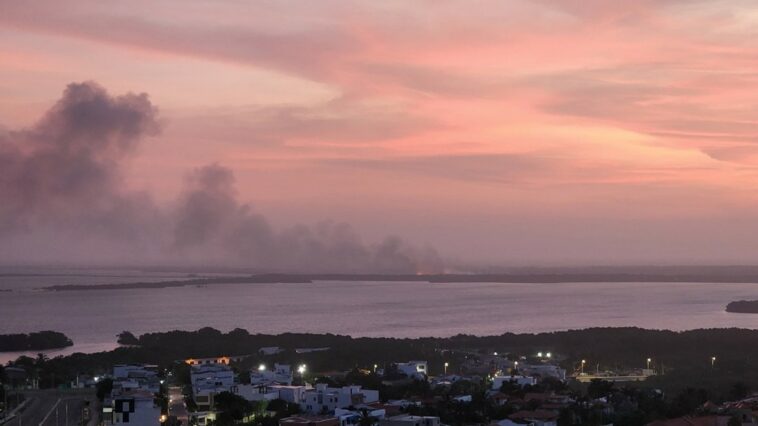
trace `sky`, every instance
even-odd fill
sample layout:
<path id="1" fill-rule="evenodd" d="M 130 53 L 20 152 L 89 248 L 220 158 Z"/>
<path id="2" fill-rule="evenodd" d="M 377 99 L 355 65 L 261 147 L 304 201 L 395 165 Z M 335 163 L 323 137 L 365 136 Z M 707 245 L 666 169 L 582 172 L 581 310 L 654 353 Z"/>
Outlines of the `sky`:
<path id="1" fill-rule="evenodd" d="M 753 0 L 638 0 L 630 3 L 595 0 L 401 1 L 71 1 L 0 1 L 0 167 L 0 255 L 8 262 L 216 262 L 282 270 L 439 271 L 490 265 L 711 264 L 758 262 L 758 9 Z"/>

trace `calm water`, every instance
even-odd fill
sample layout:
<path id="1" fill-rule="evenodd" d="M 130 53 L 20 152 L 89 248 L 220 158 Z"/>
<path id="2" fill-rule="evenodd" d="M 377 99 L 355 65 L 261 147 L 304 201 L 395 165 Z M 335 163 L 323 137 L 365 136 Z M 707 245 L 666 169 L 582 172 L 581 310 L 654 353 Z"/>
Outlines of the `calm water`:
<path id="1" fill-rule="evenodd" d="M 540 332 L 600 326 L 633 326 L 675 330 L 722 327 L 758 328 L 758 315 L 732 314 L 724 312 L 725 304 L 734 299 L 758 299 L 758 284 L 660 283 L 571 283 L 549 284 L 451 283 L 319 282 L 312 284 L 237 284 L 140 290 L 42 292 L 34 288 L 61 283 L 105 283 L 173 279 L 187 275 L 114 272 L 97 276 L 66 276 L 0 277 L 0 288 L 14 290 L 0 293 L 0 333 L 26 332 L 50 329 L 65 332 L 77 345 L 62 352 L 107 350 L 114 346 L 115 335 L 124 329 L 139 333 L 177 329 L 191 330 L 209 326 L 225 331 L 238 327 L 261 333 L 301 332 L 349 334 L 355 336 L 393 336 L 398 337 L 447 336 L 463 333 L 482 335 L 516 332 Z M 18 354 L 0 354 L 1 362 Z"/>

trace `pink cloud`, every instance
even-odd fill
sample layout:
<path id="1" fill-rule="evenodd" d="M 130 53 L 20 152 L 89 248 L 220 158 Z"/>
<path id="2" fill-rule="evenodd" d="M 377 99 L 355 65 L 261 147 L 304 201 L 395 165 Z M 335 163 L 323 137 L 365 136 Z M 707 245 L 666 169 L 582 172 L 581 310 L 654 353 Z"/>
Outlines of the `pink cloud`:
<path id="1" fill-rule="evenodd" d="M 1 52 L 0 58 L 9 58 L 9 69 L 49 68 L 47 75 L 24 77 L 26 85 L 57 75 L 40 41 L 50 37 L 65 46 L 67 39 L 122 56 L 98 71 L 108 74 L 108 65 L 129 70 L 138 62 L 171 64 L 175 58 L 271 73 L 322 87 L 332 98 L 298 100 L 298 89 L 283 87 L 281 100 L 246 102 L 195 94 L 191 83 L 184 87 L 189 111 L 167 112 L 162 152 L 146 149 L 135 173 L 145 182 L 164 181 L 167 173 L 154 170 L 156 163 L 175 166 L 189 156 L 229 162 L 240 168 L 240 190 L 260 184 L 255 194 L 291 216 L 303 209 L 293 198 L 307 199 L 326 216 L 334 208 L 360 220 L 371 215 L 364 211 L 431 197 L 442 216 L 467 208 L 504 213 L 503 224 L 519 222 L 504 214 L 518 204 L 525 218 L 545 209 L 574 217 L 595 217 L 622 212 L 643 218 L 679 215 L 703 201 L 701 217 L 718 214 L 719 204 L 758 210 L 758 201 L 749 196 L 758 158 L 752 147 L 758 140 L 758 51 L 752 3 L 741 0 L 721 2 L 717 8 L 708 2 L 678 0 L 621 2 L 594 0 L 540 1 L 500 0 L 475 2 L 324 2 L 295 5 L 283 2 L 227 3 L 130 2 L 129 7 L 98 2 L 4 2 L 0 20 L 5 30 L 34 48 L 35 52 Z M 210 85 L 229 77 L 182 64 L 174 70 Z M 138 90 L 152 80 L 149 71 L 118 82 Z M 73 59 L 65 67 L 87 78 L 91 70 Z M 555 235 L 575 235 L 574 228 L 557 230 Z M 344 199 L 360 199 L 354 205 L 342 204 Z M 182 182 L 176 172 L 167 178 Z"/>

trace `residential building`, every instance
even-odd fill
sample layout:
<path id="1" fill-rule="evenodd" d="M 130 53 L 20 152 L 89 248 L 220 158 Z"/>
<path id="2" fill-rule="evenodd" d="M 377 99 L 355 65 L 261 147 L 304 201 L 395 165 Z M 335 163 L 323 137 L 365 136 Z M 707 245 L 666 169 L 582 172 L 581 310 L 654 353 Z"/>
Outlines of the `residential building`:
<path id="1" fill-rule="evenodd" d="M 400 363 L 396 364 L 398 371 L 406 375 L 411 378 L 418 378 L 427 376 L 428 374 L 427 361 L 408 361 L 410 362 Z"/>
<path id="2" fill-rule="evenodd" d="M 257 369 L 250 372 L 250 383 L 254 385 L 272 385 L 276 384 L 287 385 L 291 385 L 293 380 L 293 372 L 290 365 L 282 364 L 274 364 L 274 368 L 270 370 L 263 365 L 262 365 Z"/>
<path id="3" fill-rule="evenodd" d="M 234 382 L 234 373 L 229 367 L 220 363 L 218 364 L 206 364 L 193 366 L 190 373 L 191 382 L 193 395 L 193 399 L 200 409 L 207 409 L 213 407 L 215 395 L 222 392 L 230 392 Z"/>
<path id="4" fill-rule="evenodd" d="M 109 405 L 105 406 L 103 410 L 105 425 L 119 425 L 156 426 L 160 425 L 160 409 L 155 403 L 153 394 L 147 391 L 141 390 L 130 390 L 113 396 L 108 400 Z"/>
<path id="5" fill-rule="evenodd" d="M 155 403 L 155 394 L 159 393 L 161 385 L 156 366 L 150 365 L 116 365 L 113 369 L 113 384 L 111 392 L 103 401 L 102 415 L 104 424 L 111 425 L 131 424 L 136 425 L 159 425 L 160 409 Z M 95 377 L 92 381 L 96 382 L 100 379 Z"/>
<path id="6" fill-rule="evenodd" d="M 535 377 L 516 375 L 512 375 L 510 376 L 494 376 L 492 379 L 492 390 L 500 390 L 503 384 L 509 382 L 514 383 L 519 386 L 522 387 L 529 385 L 536 385 L 537 381 Z"/>
<path id="7" fill-rule="evenodd" d="M 160 393 L 160 380 L 158 376 L 158 367 L 154 365 L 114 365 L 112 375 L 114 383 L 113 387 L 128 390 L 130 389 L 135 390 L 139 389 L 146 390 L 152 393 Z"/>
<path id="8" fill-rule="evenodd" d="M 158 367 L 155 365 L 129 364 L 121 364 L 113 366 L 113 379 L 121 379 L 133 377 L 157 377 L 157 371 Z"/>
<path id="9" fill-rule="evenodd" d="M 304 392 L 300 402 L 301 410 L 310 413 L 331 413 L 338 408 L 342 408 L 375 402 L 379 401 L 379 392 L 375 390 L 365 390 L 358 386 L 346 386 L 339 388 L 331 388 L 324 384 L 317 384 L 315 388 L 309 389 Z"/>
<path id="10" fill-rule="evenodd" d="M 214 364 L 229 365 L 231 361 L 237 362 L 241 361 L 250 356 L 251 355 L 239 355 L 237 356 L 223 356 L 207 358 L 189 358 L 184 360 L 185 363 L 192 366 L 205 365 Z"/>
<path id="11" fill-rule="evenodd" d="M 305 392 L 312 388 L 304 386 L 294 386 L 276 385 L 268 386 L 268 389 L 273 392 L 278 392 L 279 398 L 287 402 L 292 403 L 299 404 L 303 401 Z"/>
<path id="12" fill-rule="evenodd" d="M 554 378 L 562 381 L 566 381 L 566 370 L 556 365 L 544 363 L 545 364 L 539 364 L 519 365 L 519 372 L 524 375 L 545 378 Z"/>
<path id="13" fill-rule="evenodd" d="M 403 415 L 399 415 L 384 419 L 379 422 L 379 426 L 440 426 L 440 418 L 433 416 L 423 416 Z"/>
<path id="14" fill-rule="evenodd" d="M 279 391 L 270 389 L 268 386 L 263 385 L 243 384 L 235 384 L 230 389 L 231 393 L 238 395 L 249 401 L 270 401 L 279 398 Z"/>

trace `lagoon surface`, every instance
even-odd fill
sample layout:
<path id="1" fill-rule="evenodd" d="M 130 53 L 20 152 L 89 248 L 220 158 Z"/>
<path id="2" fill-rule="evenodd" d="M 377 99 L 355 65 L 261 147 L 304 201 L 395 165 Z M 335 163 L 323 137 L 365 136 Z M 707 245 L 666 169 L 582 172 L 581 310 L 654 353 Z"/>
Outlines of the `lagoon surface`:
<path id="1" fill-rule="evenodd" d="M 74 340 L 75 346 L 49 355 L 106 350 L 115 347 L 116 334 L 126 329 L 136 334 L 177 329 L 192 330 L 207 326 L 226 331 L 239 327 L 254 333 L 308 332 L 345 334 L 355 336 L 383 336 L 400 337 L 449 336 L 461 333 L 481 335 L 501 334 L 505 332 L 541 332 L 604 326 L 635 326 L 647 328 L 681 330 L 700 328 L 736 327 L 758 329 L 758 315 L 728 313 L 723 310 L 728 302 L 741 299 L 758 299 L 758 284 L 728 283 L 454 283 L 322 281 L 309 284 L 226 284 L 149 289 L 91 290 L 57 292 L 43 291 L 41 287 L 60 284 L 109 284 L 123 282 L 187 279 L 187 274 L 125 271 L 99 271 L 95 273 L 28 275 L 14 274 L 0 275 L 0 290 L 12 290 L 0 292 L 0 334 L 51 330 L 62 331 Z M 19 354 L 0 354 L 0 363 Z"/>

